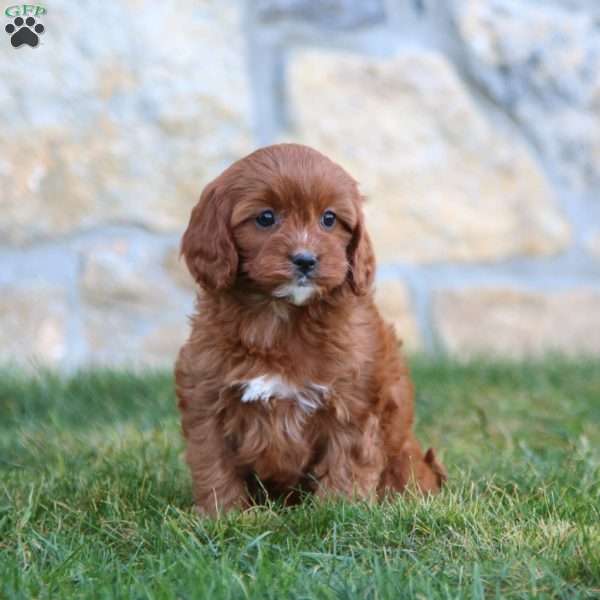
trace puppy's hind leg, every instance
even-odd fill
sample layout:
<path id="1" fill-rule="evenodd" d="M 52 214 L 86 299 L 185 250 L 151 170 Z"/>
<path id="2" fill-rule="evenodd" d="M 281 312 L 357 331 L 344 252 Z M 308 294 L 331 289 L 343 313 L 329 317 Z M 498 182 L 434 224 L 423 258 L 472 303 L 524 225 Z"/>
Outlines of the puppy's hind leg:
<path id="1" fill-rule="evenodd" d="M 319 482 L 316 492 L 317 496 L 325 498 L 339 496 L 375 500 L 377 496 L 377 488 L 385 461 L 378 417 L 372 415 L 366 419 L 362 430 L 340 426 L 334 427 L 329 436 L 327 450 L 322 460 L 315 468 L 314 472 Z"/>

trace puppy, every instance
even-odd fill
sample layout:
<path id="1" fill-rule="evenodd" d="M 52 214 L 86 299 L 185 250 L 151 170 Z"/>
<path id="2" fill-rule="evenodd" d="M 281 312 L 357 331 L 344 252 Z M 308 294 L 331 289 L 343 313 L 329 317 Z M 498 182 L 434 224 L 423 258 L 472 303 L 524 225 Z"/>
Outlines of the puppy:
<path id="1" fill-rule="evenodd" d="M 447 475 L 431 448 L 424 455 L 413 433 L 413 387 L 392 328 L 384 323 L 373 301 L 374 254 L 365 226 L 357 183 L 341 167 L 311 148 L 292 143 L 265 147 L 233 164 L 204 189 L 182 240 L 181 252 L 200 289 L 189 338 L 179 353 L 175 369 L 176 388 L 196 501 L 200 512 L 211 515 L 246 506 L 264 496 L 279 496 L 291 504 L 302 490 L 325 496 L 375 498 L 404 490 L 411 480 L 424 492 L 438 492 Z"/>

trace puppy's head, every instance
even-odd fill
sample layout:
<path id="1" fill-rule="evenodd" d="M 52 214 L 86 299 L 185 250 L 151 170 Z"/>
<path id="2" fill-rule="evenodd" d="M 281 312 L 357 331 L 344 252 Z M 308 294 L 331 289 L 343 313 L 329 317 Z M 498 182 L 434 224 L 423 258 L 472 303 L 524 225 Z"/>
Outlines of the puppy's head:
<path id="1" fill-rule="evenodd" d="M 189 225 L 182 239 L 182 253 L 193 276 L 205 290 L 219 291 L 236 286 L 246 286 L 265 295 L 302 305 L 324 296 L 346 284 L 357 295 L 366 293 L 370 288 L 374 273 L 374 257 L 364 223 L 361 198 L 355 181 L 339 166 L 315 150 L 297 144 L 281 144 L 261 149 L 235 163 L 207 186 L 192 213 Z"/>

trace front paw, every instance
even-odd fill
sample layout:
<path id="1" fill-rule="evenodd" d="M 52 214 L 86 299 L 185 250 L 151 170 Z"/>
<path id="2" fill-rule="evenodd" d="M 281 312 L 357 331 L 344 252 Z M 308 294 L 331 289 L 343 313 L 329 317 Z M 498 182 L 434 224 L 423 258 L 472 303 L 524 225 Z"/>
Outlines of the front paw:
<path id="1" fill-rule="evenodd" d="M 198 500 L 194 507 L 198 515 L 202 518 L 217 519 L 231 512 L 241 511 L 249 507 L 249 502 L 244 498 L 242 497 L 234 500 L 224 501 L 220 501 L 214 498 L 208 499 Z"/>

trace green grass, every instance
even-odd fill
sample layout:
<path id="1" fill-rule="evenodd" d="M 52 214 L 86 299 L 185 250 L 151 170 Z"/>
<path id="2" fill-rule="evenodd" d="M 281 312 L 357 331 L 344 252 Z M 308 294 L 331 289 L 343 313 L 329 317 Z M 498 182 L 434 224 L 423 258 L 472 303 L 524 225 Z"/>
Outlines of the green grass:
<path id="1" fill-rule="evenodd" d="M 418 432 L 423 441 L 440 449 L 451 476 L 444 494 L 434 499 L 403 497 L 381 506 L 346 503 L 319 504 L 310 500 L 298 508 L 264 507 L 216 521 L 200 520 L 193 511 L 188 474 L 181 458 L 182 447 L 170 375 L 86 372 L 65 379 L 49 373 L 34 378 L 7 370 L 0 372 L 0 598 L 345 598 L 600 598 L 600 361 L 566 361 L 555 358 L 535 363 L 458 363 L 417 359 L 412 360 L 418 395 Z"/>

